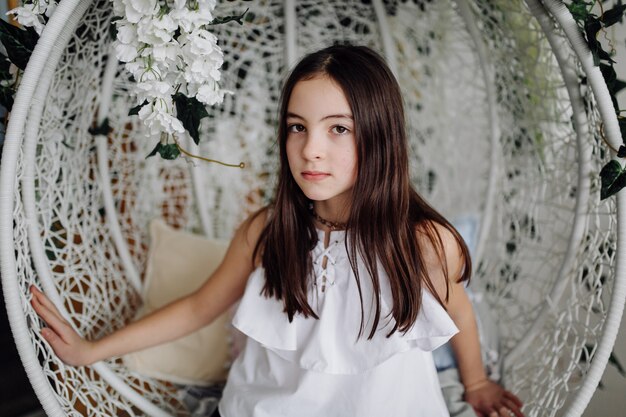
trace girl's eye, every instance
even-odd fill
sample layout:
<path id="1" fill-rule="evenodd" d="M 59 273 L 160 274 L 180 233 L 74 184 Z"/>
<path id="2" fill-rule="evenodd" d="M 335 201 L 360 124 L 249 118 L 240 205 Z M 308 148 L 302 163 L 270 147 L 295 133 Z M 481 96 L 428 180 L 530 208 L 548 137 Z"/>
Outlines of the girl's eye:
<path id="1" fill-rule="evenodd" d="M 333 132 L 340 135 L 347 134 L 349 131 L 349 129 L 343 126 L 337 125 L 339 126 L 334 126 L 332 129 Z"/>
<path id="2" fill-rule="evenodd" d="M 287 129 L 289 133 L 296 133 L 303 132 L 305 129 L 303 125 L 299 124 L 290 124 L 292 125 L 288 125 Z"/>

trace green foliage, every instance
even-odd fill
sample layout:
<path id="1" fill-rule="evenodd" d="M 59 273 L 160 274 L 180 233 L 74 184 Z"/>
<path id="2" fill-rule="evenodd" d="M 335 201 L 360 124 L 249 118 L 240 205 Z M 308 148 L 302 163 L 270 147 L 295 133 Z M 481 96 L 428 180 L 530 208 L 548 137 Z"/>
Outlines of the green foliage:
<path id="1" fill-rule="evenodd" d="M 608 360 L 609 364 L 610 364 L 615 367 L 617 371 L 622 377 L 626 377 L 626 372 L 616 356 L 615 356 L 614 352 L 611 352 L 611 353 Z"/>
<path id="2" fill-rule="evenodd" d="M 180 154 L 180 150 L 177 144 L 166 144 L 164 145 L 159 142 L 153 150 L 146 157 L 146 159 L 156 155 L 157 153 L 164 159 L 169 160 L 173 160 L 178 158 Z"/>
<path id="3" fill-rule="evenodd" d="M 209 116 L 205 106 L 194 97 L 190 98 L 180 93 L 176 93 L 173 97 L 176 107 L 177 113 L 177 117 L 182 123 L 184 127 L 197 145 L 199 142 L 199 127 L 201 119 Z"/>
<path id="4" fill-rule="evenodd" d="M 573 0 L 567 6 L 572 15 L 578 24 L 593 56 L 594 64 L 599 67 L 607 86 L 611 100 L 617 114 L 623 144 L 626 137 L 626 121 L 620 117 L 620 110 L 616 97 L 617 93 L 626 87 L 626 82 L 618 79 L 614 67 L 614 61 L 611 54 L 605 50 L 597 38 L 599 33 L 609 27 L 623 20 L 626 6 L 619 0 L 610 9 L 606 10 L 599 16 L 593 14 L 591 10 L 595 2 L 582 0 Z M 611 161 L 603 167 L 600 173 L 601 181 L 601 199 L 605 199 L 613 195 L 626 186 L 626 174 L 618 161 Z M 617 156 L 623 158 L 626 154 L 626 148 L 621 146 Z"/>
<path id="5" fill-rule="evenodd" d="M 9 60 L 19 68 L 24 71 L 40 35 L 32 28 L 28 28 L 25 30 L 20 29 L 1 19 L 0 20 L 0 40 L 6 49 Z"/>
<path id="6" fill-rule="evenodd" d="M 10 111 L 12 107 L 14 100 L 13 77 L 10 73 L 9 69 L 10 65 L 10 61 L 4 56 L 0 55 L 0 105 L 1 105 Z"/>
<path id="7" fill-rule="evenodd" d="M 601 200 L 606 199 L 620 190 L 626 185 L 626 170 L 623 169 L 618 161 L 612 160 L 603 167 L 600 173 L 601 179 Z"/>
<path id="8" fill-rule="evenodd" d="M 233 21 L 237 22 L 238 24 L 243 25 L 243 20 L 245 16 L 249 9 L 247 9 L 240 15 L 231 15 L 222 17 L 218 17 L 212 20 L 208 25 L 215 25 L 227 23 Z"/>
<path id="9" fill-rule="evenodd" d="M 593 2 L 581 0 L 574 0 L 571 4 L 567 5 L 570 12 L 576 21 L 584 21 L 590 13 L 590 10 L 593 5 Z"/>
<path id="10" fill-rule="evenodd" d="M 1 19 L 0 20 L 0 40 L 7 52 L 7 56 L 0 55 L 0 104 L 10 112 L 13 105 L 15 91 L 16 87 L 14 77 L 9 71 L 10 64 L 12 63 L 22 71 L 25 69 L 39 37 L 35 30 L 31 28 L 24 30 L 18 28 Z"/>
<path id="11" fill-rule="evenodd" d="M 129 116 L 134 115 L 138 115 L 141 108 L 148 104 L 148 102 L 146 99 L 144 102 L 130 109 L 128 114 Z"/>
<path id="12" fill-rule="evenodd" d="M 100 126 L 92 127 L 89 128 L 88 131 L 91 135 L 95 136 L 100 135 L 108 136 L 109 133 L 113 130 L 112 127 L 110 127 L 108 118 L 105 118 L 101 124 Z"/>

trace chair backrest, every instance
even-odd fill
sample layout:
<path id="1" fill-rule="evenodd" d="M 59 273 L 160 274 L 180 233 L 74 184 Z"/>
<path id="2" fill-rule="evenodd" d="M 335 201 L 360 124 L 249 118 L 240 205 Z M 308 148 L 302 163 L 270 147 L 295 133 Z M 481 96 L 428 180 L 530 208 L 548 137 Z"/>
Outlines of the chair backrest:
<path id="1" fill-rule="evenodd" d="M 609 141 L 615 142 L 615 114 L 599 113 L 598 91 L 578 86 L 582 77 L 598 78 L 573 51 L 548 5 L 559 2 L 465 0 L 394 2 L 371 1 L 263 1 L 244 3 L 249 10 L 244 25 L 228 24 L 213 27 L 225 54 L 224 88 L 234 91 L 202 126 L 202 141 L 195 153 L 248 166 L 241 170 L 179 159 L 173 162 L 145 157 L 155 146 L 143 137 L 142 128 L 128 112 L 135 104 L 128 94 L 131 81 L 126 71 L 111 60 L 111 12 L 109 2 L 63 1 L 45 30 L 24 77 L 9 126 L 2 162 L 0 221 L 2 277 L 15 339 L 36 391 L 49 415 L 157 415 L 141 397 L 172 414 L 185 413 L 171 386 L 127 371 L 115 360 L 85 368 L 70 368 L 57 361 L 39 335 L 40 323 L 27 301 L 27 287 L 41 284 L 81 333 L 94 339 L 126 324 L 134 315 L 148 245 L 147 226 L 152 217 L 163 217 L 170 225 L 227 239 L 246 214 L 271 200 L 276 168 L 276 114 L 281 82 L 296 57 L 338 40 L 368 45 L 384 53 L 403 87 L 410 137 L 412 178 L 419 191 L 450 219 L 472 216 L 478 219 L 474 285 L 496 313 L 501 331 L 504 382 L 525 400 L 527 415 L 552 416 L 578 396 L 593 355 L 612 347 L 611 335 L 601 347 L 599 338 L 616 330 L 606 324 L 612 289 L 616 286 L 617 210 L 614 200 L 599 202 L 598 172 L 610 155 L 601 139 L 600 124 L 605 124 Z M 106 137 L 89 135 L 88 128 L 106 116 L 114 130 Z M 222 15 L 242 13 L 240 2 L 221 2 L 215 11 Z M 568 411 L 570 416 L 581 415 L 584 404 Z M 602 369 L 607 359 L 594 359 Z"/>

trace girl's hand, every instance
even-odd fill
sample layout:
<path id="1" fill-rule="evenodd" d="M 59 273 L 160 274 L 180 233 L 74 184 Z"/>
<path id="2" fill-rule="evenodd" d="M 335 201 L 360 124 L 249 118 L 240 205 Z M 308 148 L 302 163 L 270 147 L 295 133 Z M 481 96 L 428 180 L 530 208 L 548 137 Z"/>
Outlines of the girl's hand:
<path id="1" fill-rule="evenodd" d="M 45 321 L 48 326 L 42 329 L 41 333 L 43 337 L 50 345 L 58 357 L 65 363 L 69 365 L 78 366 L 87 365 L 94 362 L 90 359 L 94 344 L 81 338 L 74 330 L 70 324 L 64 319 L 51 301 L 40 291 L 34 285 L 30 288 L 32 296 L 31 304 L 38 315 Z"/>
<path id="2" fill-rule="evenodd" d="M 525 417 L 520 409 L 523 404 L 518 397 L 506 390 L 496 383 L 490 380 L 485 380 L 484 383 L 474 384 L 476 388 L 471 388 L 464 393 L 464 400 L 471 405 L 480 417 Z"/>

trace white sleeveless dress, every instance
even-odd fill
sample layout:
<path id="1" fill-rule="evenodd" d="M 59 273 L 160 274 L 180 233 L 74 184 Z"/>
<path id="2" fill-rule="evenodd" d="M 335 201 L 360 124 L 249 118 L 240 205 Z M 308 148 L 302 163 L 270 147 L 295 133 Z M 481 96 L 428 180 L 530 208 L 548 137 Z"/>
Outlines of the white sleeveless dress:
<path id="1" fill-rule="evenodd" d="M 373 339 L 367 340 L 375 310 L 373 290 L 365 266 L 359 261 L 359 269 L 365 314 L 364 336 L 357 338 L 361 322 L 361 309 L 356 281 L 344 246 L 345 231 L 332 231 L 328 248 L 324 248 L 324 231 L 318 230 L 318 242 L 312 253 L 315 277 L 311 278 L 308 300 L 320 320 L 296 314 L 291 324 L 283 310 L 283 302 L 260 295 L 264 282 L 264 270 L 260 267 L 252 273 L 232 324 L 247 336 L 246 345 L 232 366 L 219 408 L 222 417 L 439 417 L 449 416 L 441 393 L 431 351 L 449 340 L 458 330 L 449 316 L 428 291 L 423 291 L 422 308 L 416 322 L 406 334 L 396 332 L 390 337 L 385 337 L 394 322 L 390 314 L 392 302 L 390 287 L 384 271 L 379 268 L 381 287 L 381 320 Z M 328 259 L 326 268 L 322 268 L 324 256 Z"/>

